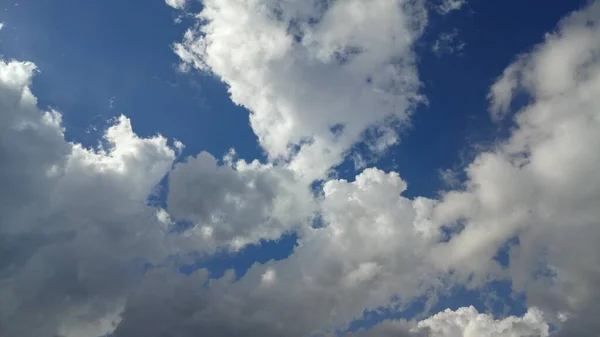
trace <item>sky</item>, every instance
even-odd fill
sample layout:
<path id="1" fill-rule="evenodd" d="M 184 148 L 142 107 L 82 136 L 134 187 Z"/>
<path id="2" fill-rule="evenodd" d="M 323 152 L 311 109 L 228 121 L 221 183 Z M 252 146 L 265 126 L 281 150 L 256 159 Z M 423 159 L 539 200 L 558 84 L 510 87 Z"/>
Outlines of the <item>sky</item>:
<path id="1" fill-rule="evenodd" d="M 19 337 L 249 336 L 404 337 L 598 336 L 600 307 L 600 175 L 600 1 L 364 0 L 173 0 L 0 1 L 0 335 Z"/>

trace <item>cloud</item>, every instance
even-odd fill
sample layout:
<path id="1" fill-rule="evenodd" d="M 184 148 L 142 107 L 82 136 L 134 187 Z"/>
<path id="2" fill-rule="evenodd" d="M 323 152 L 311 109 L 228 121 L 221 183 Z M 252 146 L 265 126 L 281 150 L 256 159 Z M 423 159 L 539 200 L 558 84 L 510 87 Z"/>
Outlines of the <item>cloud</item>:
<path id="1" fill-rule="evenodd" d="M 439 170 L 439 177 L 442 183 L 443 182 L 446 186 L 450 187 L 455 188 L 460 184 L 460 181 L 458 177 L 458 172 L 452 169 L 447 169 L 443 170 Z"/>
<path id="2" fill-rule="evenodd" d="M 436 8 L 439 13 L 443 15 L 449 14 L 449 13 L 454 11 L 459 10 L 465 5 L 467 4 L 467 0 L 442 0 L 440 4 Z"/>
<path id="3" fill-rule="evenodd" d="M 520 80 L 519 77 L 524 66 L 523 61 L 518 60 L 505 69 L 500 77 L 492 85 L 488 94 L 488 99 L 490 102 L 489 112 L 493 121 L 500 121 L 507 115 L 510 110 L 514 95 L 516 95 Z"/>
<path id="4" fill-rule="evenodd" d="M 39 336 L 98 336 L 110 333 L 118 326 L 121 332 L 122 314 L 130 312 L 136 289 L 151 277 L 143 274 L 148 265 L 169 266 L 170 278 L 182 277 L 171 260 L 195 252 L 210 254 L 219 248 L 239 249 L 260 239 L 277 239 L 286 231 L 308 227 L 315 211 L 314 198 L 307 185 L 298 185 L 293 172 L 281 167 L 236 159 L 234 153 L 228 154 L 221 163 L 205 152 L 173 165 L 183 145 L 176 140 L 172 148 L 161 135 L 141 139 L 133 131 L 130 121 L 124 116 L 117 117 L 105 132 L 96 149 L 85 148 L 80 144 L 66 141 L 60 113 L 54 110 L 44 111 L 37 108 L 37 100 L 30 90 L 30 81 L 37 68 L 32 63 L 13 61 L 7 63 L 2 61 L 0 65 L 0 172 L 0 213 L 0 298 L 0 335 L 20 337 Z M 156 187 L 167 175 L 169 186 L 167 193 L 167 210 L 151 205 L 148 200 L 157 193 Z M 193 221 L 195 227 L 180 234 L 173 230 L 178 219 Z M 161 288 L 149 296 L 153 302 L 169 295 Z M 277 283 L 276 271 L 267 271 L 267 285 Z M 149 306 L 143 316 L 150 316 Z"/>
<path id="5" fill-rule="evenodd" d="M 94 150 L 65 140 L 60 112 L 40 110 L 29 86 L 36 66 L 26 62 L 0 62 L 0 215 L 0 335 L 20 337 L 47 336 L 217 336 L 300 336 L 334 333 L 369 311 L 384 307 L 399 313 L 411 303 L 459 284 L 475 287 L 494 279 L 510 279 L 515 291 L 527 293 L 529 310 L 523 317 L 496 318 L 469 307 L 445 311 L 420 321 L 386 321 L 367 331 L 361 330 L 349 336 L 548 336 L 548 322 L 561 326 L 557 336 L 584 336 L 598 331 L 600 265 L 598 261 L 600 182 L 600 123 L 599 2 L 569 16 L 539 46 L 517 58 L 490 89 L 490 110 L 498 119 L 509 114 L 516 96 L 523 93 L 531 98 L 516 114 L 511 136 L 477 157 L 465 170 L 467 180 L 438 199 L 404 197 L 407 186 L 398 173 L 368 167 L 352 180 L 326 179 L 314 195 L 310 185 L 340 161 L 354 143 L 366 140 L 376 153 L 397 141 L 396 124 L 406 122 L 414 105 L 421 100 L 412 44 L 427 23 L 422 2 L 364 1 L 336 2 L 279 2 L 256 7 L 253 1 L 206 1 L 198 23 L 175 48 L 185 66 L 211 72 L 227 83 L 233 100 L 251 110 L 250 121 L 270 159 L 266 162 L 237 160 L 233 152 L 220 159 L 204 152 L 175 163 L 184 145 L 161 136 L 138 137 L 125 115 L 115 119 Z M 253 265 L 240 280 L 230 270 L 220 279 L 210 279 L 208 270 L 199 269 L 186 276 L 179 272 L 177 260 L 195 252 L 206 256 L 220 249 L 234 252 L 261 239 L 275 239 L 291 231 L 298 233 L 298 244 L 289 258 Z M 166 209 L 148 202 L 166 177 Z M 508 244 L 509 266 L 504 268 L 493 257 Z M 177 228 L 179 221 L 193 223 L 187 230 Z M 310 225 L 316 215 L 322 224 L 318 229 Z M 447 172 L 448 181 L 457 184 L 454 173 Z"/>
<path id="6" fill-rule="evenodd" d="M 323 178 L 332 166 L 342 161 L 344 154 L 355 143 L 362 140 L 366 132 L 370 132 L 374 150 L 381 151 L 398 141 L 397 130 L 389 127 L 391 121 L 403 123 L 408 120 L 411 109 L 423 99 L 419 94 L 420 83 L 412 49 L 413 43 L 421 34 L 427 22 L 427 15 L 422 1 L 377 0 L 367 3 L 358 0 L 342 1 L 262 2 L 260 6 L 251 1 L 212 1 L 204 1 L 204 8 L 198 16 L 198 25 L 186 32 L 183 41 L 174 45 L 174 49 L 181 59 L 183 69 L 194 68 L 214 74 L 227 85 L 233 101 L 249 109 L 251 126 L 271 160 L 289 162 L 289 167 L 309 181 Z"/>
<path id="7" fill-rule="evenodd" d="M 458 39 L 458 30 L 455 29 L 451 32 L 441 33 L 436 41 L 432 47 L 432 50 L 438 57 L 444 54 L 452 54 L 459 53 L 465 48 L 466 44 Z"/>
<path id="8" fill-rule="evenodd" d="M 89 329 L 102 330 L 101 320 L 115 314 L 135 278 L 135 260 L 142 256 L 149 261 L 165 254 L 164 229 L 156 219 L 154 208 L 145 205 L 155 186 L 169 170 L 176 155 L 164 137 L 139 138 L 133 133 L 128 119 L 122 116 L 105 132 L 102 146 L 98 150 L 86 149 L 78 144 L 65 141 L 59 112 L 41 111 L 36 107 L 37 101 L 29 89 L 30 78 L 37 69 L 32 63 L 12 61 L 8 63 L 1 61 L 0 66 L 0 149 L 0 183 L 3 187 L 0 193 L 0 237 L 2 256 L 0 265 L 0 334 L 8 336 L 52 336 L 58 333 L 71 337 L 69 330 L 77 331 L 89 321 Z"/>
<path id="9" fill-rule="evenodd" d="M 549 328 L 540 311 L 534 308 L 529 309 L 522 317 L 511 316 L 501 319 L 495 319 L 491 315 L 479 313 L 473 306 L 460 308 L 455 311 L 447 309 L 419 322 L 401 320 L 393 321 L 385 321 L 366 331 L 362 330 L 345 336 L 352 337 L 369 337 L 373 336 L 382 337 L 390 336 L 399 337 L 483 337 L 505 336 L 524 337 L 528 336 L 547 337 Z"/>
<path id="10" fill-rule="evenodd" d="M 123 313 L 123 319 L 115 331 L 115 336 L 133 336 L 142 332 L 150 336 L 159 336 L 166 330 L 178 336 L 194 336 L 201 332 L 214 336 L 248 335 L 265 336 L 301 336 L 343 328 L 354 319 L 362 316 L 364 310 L 393 305 L 399 308 L 440 282 L 431 264 L 427 262 L 428 250 L 439 239 L 426 220 L 433 201 L 420 198 L 412 201 L 399 195 L 407 186 L 395 173 L 386 173 L 376 169 L 368 169 L 356 177 L 355 181 L 334 180 L 327 182 L 323 188 L 321 207 L 324 227 L 307 231 L 300 239 L 292 255 L 286 259 L 253 266 L 240 281 L 232 282 L 232 275 L 210 282 L 202 289 L 192 287 L 207 282 L 201 270 L 190 279 L 163 271 L 155 271 L 161 281 L 149 283 L 129 302 Z M 163 292 L 165 286 L 168 294 L 180 294 L 181 298 L 191 298 L 183 303 L 178 297 L 166 298 L 154 294 Z"/>
<path id="11" fill-rule="evenodd" d="M 488 152 L 480 154 L 466 170 L 465 190 L 448 192 L 434 211 L 436 222 L 456 225 L 459 232 L 447 243 L 435 249 L 432 255 L 439 266 L 486 278 L 508 274 L 516 291 L 525 291 L 530 305 L 537 305 L 558 323 L 567 318 L 559 335 L 587 336 L 600 329 L 594 314 L 599 312 L 597 297 L 600 274 L 600 265 L 595 257 L 600 255 L 596 242 L 600 235 L 599 226 L 600 180 L 596 173 L 600 168 L 600 89 L 600 47 L 597 42 L 600 38 L 600 2 L 593 2 L 587 7 L 570 15 L 561 21 L 556 30 L 546 36 L 545 41 L 516 59 L 492 87 L 490 92 L 491 110 L 496 116 L 507 114 L 517 93 L 526 95 L 530 100 L 520 108 L 514 119 L 516 126 L 510 137 Z M 493 257 L 507 241 L 516 238 L 519 242 L 509 247 L 510 259 L 507 270 L 501 271 Z"/>
<path id="12" fill-rule="evenodd" d="M 187 4 L 187 0 L 165 0 L 165 3 L 169 6 L 175 9 L 181 10 L 185 8 Z"/>
<path id="13" fill-rule="evenodd" d="M 316 203 L 308 186 L 299 184 L 293 172 L 282 167 L 265 164 L 254 161 L 250 163 L 235 159 L 235 154 L 231 153 L 226 156 L 224 165 L 220 165 L 212 155 L 203 152 L 176 165 L 169 175 L 169 189 L 167 197 L 167 210 L 174 220 L 189 220 L 195 225 L 191 231 L 204 243 L 202 248 L 214 250 L 218 247 L 227 247 L 237 250 L 250 243 L 256 243 L 262 239 L 278 239 L 283 233 L 293 230 L 301 231 L 303 227 L 310 226 L 316 209 Z"/>

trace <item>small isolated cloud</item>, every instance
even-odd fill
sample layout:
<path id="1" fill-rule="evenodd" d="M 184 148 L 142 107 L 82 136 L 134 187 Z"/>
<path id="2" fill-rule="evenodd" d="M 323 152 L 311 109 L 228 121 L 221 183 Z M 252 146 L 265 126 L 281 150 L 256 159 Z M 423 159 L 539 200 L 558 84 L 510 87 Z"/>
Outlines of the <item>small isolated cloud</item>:
<path id="1" fill-rule="evenodd" d="M 438 5 L 437 10 L 440 14 L 445 15 L 453 11 L 461 9 L 467 2 L 466 0 L 443 0 L 441 4 Z"/>
<path id="2" fill-rule="evenodd" d="M 184 9 L 187 3 L 187 0 L 165 0 L 166 4 L 171 7 L 175 9 L 181 10 Z"/>
<path id="3" fill-rule="evenodd" d="M 4 23 L 2 22 L 0 22 L 0 30 L 2 30 L 4 26 Z"/>
<path id="4" fill-rule="evenodd" d="M 445 54 L 452 54 L 459 53 L 465 48 L 466 44 L 458 38 L 459 31 L 455 29 L 450 32 L 441 33 L 436 41 L 432 47 L 432 51 L 439 57 Z"/>
<path id="5" fill-rule="evenodd" d="M 440 178 L 445 185 L 449 187 L 457 187 L 460 183 L 460 181 L 458 177 L 458 172 L 452 169 L 447 169 L 443 170 L 439 171 Z"/>

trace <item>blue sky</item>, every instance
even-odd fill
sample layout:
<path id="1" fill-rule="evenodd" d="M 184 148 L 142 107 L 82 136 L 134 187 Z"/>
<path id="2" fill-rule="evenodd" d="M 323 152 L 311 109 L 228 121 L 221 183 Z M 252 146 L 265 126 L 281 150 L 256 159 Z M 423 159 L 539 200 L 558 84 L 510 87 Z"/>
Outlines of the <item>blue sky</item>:
<path id="1" fill-rule="evenodd" d="M 16 196 L 19 186 L 33 186 L 30 198 L 6 197 L 12 210 L 46 204 L 35 221 L 11 212 L 0 226 L 0 236 L 14 256 L 29 256 L 0 273 L 12 298 L 8 318 L 39 314 L 61 298 L 75 298 L 72 305 L 26 326 L 15 323 L 5 331 L 19 337 L 49 332 L 62 336 L 187 336 L 202 331 L 213 331 L 213 335 L 260 334 L 387 336 L 387 330 L 399 336 L 493 336 L 549 335 L 572 332 L 583 336 L 590 332 L 572 326 L 596 327 L 583 312 L 598 310 L 596 305 L 570 298 L 593 292 L 597 261 L 585 278 L 568 261 L 599 252 L 584 244 L 567 257 L 559 257 L 560 245 L 599 235 L 592 210 L 598 190 L 582 188 L 578 177 L 594 170 L 594 121 L 584 130 L 567 128 L 580 120 L 560 105 L 570 106 L 596 122 L 598 102 L 588 96 L 587 78 L 594 78 L 597 58 L 583 59 L 597 51 L 599 1 L 484 1 L 480 0 L 414 1 L 399 7 L 399 17 L 381 18 L 381 25 L 355 14 L 327 19 L 336 1 L 313 13 L 320 18 L 304 27 L 293 47 L 278 55 L 277 33 L 279 21 L 261 14 L 280 1 L 189 1 L 179 10 L 160 0 L 140 2 L 117 0 L 0 1 L 0 53 L 4 62 L 34 62 L 37 68 L 30 85 L 40 111 L 60 110 L 65 144 L 80 143 L 90 154 L 84 165 L 73 162 L 86 155 L 69 155 L 53 167 L 64 167 L 64 178 L 49 191 L 36 190 L 47 184 L 31 176 L 10 176 L 15 172 L 37 172 L 37 160 L 5 151 L 6 192 Z M 109 242 L 99 240 L 77 260 L 63 263 L 82 292 L 48 286 L 46 302 L 29 308 L 16 287 L 19 277 L 30 279 L 42 290 L 45 277 L 33 272 L 36 262 L 54 268 L 54 262 L 30 253 L 55 248 L 57 256 L 75 256 L 92 233 L 108 233 Z M 147 313 L 139 308 L 167 303 L 161 311 L 178 307 L 174 292 L 148 297 L 170 287 L 191 291 L 201 313 L 205 306 L 222 308 L 201 319 L 219 323 L 179 322 L 159 310 Z M 333 297 L 297 324 L 310 327 L 292 327 L 293 319 L 259 305 L 298 316 L 310 311 L 310 304 L 289 305 L 306 285 L 298 275 L 323 281 L 323 288 L 305 299 Z M 210 302 L 229 296 L 241 298 L 239 307 L 254 313 L 254 302 L 276 322 L 223 314 L 236 310 Z M 120 277 L 114 271 L 134 258 L 154 267 L 159 276 Z M 364 72 L 385 84 L 354 95 L 344 86 Z M 343 54 L 356 45 L 360 54 L 345 66 L 318 57 L 332 48 Z M 452 319 L 479 315 L 491 323 L 452 330 Z M 369 240 L 362 227 L 384 221 L 391 234 Z M 19 240 L 40 234 L 48 242 L 16 254 Z M 317 5 L 289 12 L 282 8 L 283 23 L 305 20 L 300 11 L 316 11 Z M 357 290 L 338 290 L 348 285 L 334 277 L 363 281 L 363 273 L 376 275 Z M 327 41 L 338 31 L 357 25 L 348 41 Z M 493 120 L 493 103 L 508 101 L 503 120 Z M 79 205 L 68 195 L 91 190 L 95 196 Z M 560 125 L 584 138 L 564 140 L 556 130 Z M 547 105 L 561 110 L 554 115 L 575 120 L 540 117 Z M 357 97 L 346 110 L 337 108 L 336 97 Z M 148 229 L 148 222 L 166 225 L 170 234 L 157 234 Z M 324 131 L 335 122 L 344 125 L 338 139 Z M 345 235 L 343 243 L 326 241 L 325 230 Z M 384 130 L 395 140 L 380 150 L 371 150 L 385 138 Z M 76 233 L 67 247 L 55 234 Z M 163 327 L 139 327 L 139 320 L 154 320 Z M 398 26 L 394 20 L 417 21 L 420 27 Z M 260 287 L 285 282 L 289 285 L 270 292 Z M 551 164 L 564 181 L 539 168 Z M 556 149 L 556 162 L 543 156 L 547 148 Z M 423 232 L 409 239 L 402 234 L 414 227 Z M 86 280 L 98 279 L 115 286 L 108 289 Z M 524 326 L 503 330 L 514 318 Z M 551 216 L 551 210 L 574 216 L 564 219 Z M 564 161 L 581 168 L 561 171 Z M 133 134 L 118 117 L 129 117 Z M 109 272 L 104 280 L 90 265 Z M 103 139 L 112 145 L 93 152 Z M 194 43 L 206 43 L 210 47 L 198 52 Z M 233 282 L 226 281 L 230 268 L 237 274 Z M 209 289 L 198 296 L 192 284 Z M 371 139 L 364 135 L 378 128 L 381 133 Z M 532 141 L 544 133 L 549 144 Z M 18 143 L 7 135 L 5 149 Z M 444 12 L 444 3 L 457 5 L 455 10 Z M 578 9 L 582 14 L 557 24 Z M 47 223 L 40 229 L 23 221 Z M 447 318 L 432 316 L 448 308 Z M 175 276 L 160 276 L 173 266 Z M 382 37 L 380 26 L 395 35 Z M 52 230 L 55 218 L 66 223 Z M 320 36 L 319 27 L 335 27 Z M 228 10 L 240 17 L 229 22 Z M 235 148 L 233 163 L 225 155 Z M 504 70 L 513 64 L 516 77 Z M 362 166 L 355 164 L 358 157 L 368 160 Z M 43 149 L 45 139 L 30 148 Z M 383 67 L 396 67 L 391 76 Z M 276 324 L 268 333 L 259 329 Z M 540 273 L 549 269 L 547 280 Z"/>

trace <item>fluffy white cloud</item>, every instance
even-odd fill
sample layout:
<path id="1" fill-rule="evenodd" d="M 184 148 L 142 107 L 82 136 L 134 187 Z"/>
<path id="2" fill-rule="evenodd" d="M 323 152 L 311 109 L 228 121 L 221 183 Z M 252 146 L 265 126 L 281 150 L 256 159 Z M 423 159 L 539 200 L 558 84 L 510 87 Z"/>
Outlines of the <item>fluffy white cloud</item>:
<path id="1" fill-rule="evenodd" d="M 366 2 L 360 0 L 342 1 L 261 1 L 257 0 L 223 1 L 204 1 L 204 8 L 198 16 L 199 25 L 187 31 L 182 42 L 175 44 L 174 49 L 181 59 L 183 68 L 193 67 L 214 74 L 228 85 L 232 101 L 251 110 L 250 123 L 272 161 L 289 161 L 292 169 L 304 176 L 307 181 L 323 178 L 328 169 L 343 160 L 343 154 L 367 132 L 373 151 L 380 151 L 397 142 L 397 130 L 389 125 L 406 122 L 414 104 L 424 99 L 418 94 L 420 83 L 412 50 L 413 43 L 420 35 L 427 21 L 423 1 L 381 0 Z"/>
<path id="2" fill-rule="evenodd" d="M 139 138 L 132 131 L 128 119 L 121 117 L 105 132 L 104 145 L 97 150 L 85 149 L 81 145 L 65 141 L 58 111 L 38 111 L 36 99 L 28 88 L 35 67 L 32 63 L 0 61 L 0 180 L 0 211 L 2 218 L 0 225 L 0 334 L 8 336 L 52 336 L 60 333 L 70 337 L 69 329 L 80 331 L 82 324 L 101 331 L 104 327 L 99 321 L 119 310 L 122 298 L 136 278 L 135 260 L 139 258 L 150 260 L 165 255 L 164 229 L 156 218 L 154 208 L 146 206 L 146 200 L 155 186 L 170 169 L 175 156 L 164 137 Z"/>
<path id="3" fill-rule="evenodd" d="M 547 337 L 549 333 L 549 327 L 538 309 L 532 308 L 522 317 L 509 316 L 503 319 L 494 319 L 491 315 L 479 313 L 474 307 L 464 307 L 453 311 L 449 309 L 418 322 L 401 320 L 395 321 L 385 321 L 366 331 L 362 330 L 352 334 L 348 334 L 348 337 L 388 337 L 426 337 L 527 337 Z"/>
<path id="4" fill-rule="evenodd" d="M 516 127 L 509 139 L 477 157 L 466 171 L 468 178 L 463 189 L 447 192 L 439 202 L 420 198 L 411 201 L 399 195 L 407 186 L 396 174 L 368 168 L 353 181 L 332 180 L 325 183 L 319 205 L 324 227 L 305 231 L 293 255 L 285 260 L 252 267 L 246 276 L 237 282 L 226 279 L 211 282 L 208 288 L 196 293 L 190 282 L 201 285 L 206 281 L 201 271 L 196 279 L 163 277 L 183 298 L 190 296 L 181 309 L 182 300 L 148 296 L 156 291 L 156 285 L 144 289 L 126 306 L 122 322 L 115 332 L 116 336 L 133 336 L 149 316 L 151 324 L 144 326 L 150 336 L 170 327 L 181 336 L 193 336 L 200 330 L 216 336 L 226 335 L 301 336 L 334 330 L 361 316 L 364 310 L 385 306 L 400 308 L 416 297 L 443 287 L 450 281 L 479 285 L 495 278 L 510 278 L 516 291 L 526 291 L 530 305 L 540 306 L 555 324 L 565 321 L 559 334 L 584 336 L 598 330 L 596 321 L 598 272 L 598 213 L 596 205 L 600 202 L 600 182 L 594 173 L 600 166 L 600 120 L 598 48 L 598 2 L 562 21 L 556 33 L 548 36 L 545 42 L 517 60 L 490 90 L 491 110 L 498 118 L 507 113 L 515 93 L 525 91 L 533 100 L 515 116 Z M 289 35 L 277 27 L 280 20 L 265 20 L 268 6 L 245 17 L 261 27 L 254 37 L 261 42 L 267 33 L 280 36 L 281 46 L 257 42 L 260 60 L 250 57 L 236 58 L 229 48 L 247 46 L 241 40 L 232 45 L 222 44 L 243 33 L 220 36 L 227 18 L 237 18 L 229 32 L 235 32 L 244 6 L 207 6 L 203 38 L 190 33 L 179 51 L 184 59 L 201 68 L 213 71 L 229 84 L 233 99 L 252 108 L 252 118 L 269 115 L 252 106 L 274 107 L 273 101 L 268 101 L 246 76 L 251 73 L 266 88 L 275 75 L 267 72 L 254 72 L 245 62 L 270 60 L 276 65 L 288 55 Z M 443 336 L 546 336 L 549 328 L 535 308 L 521 318 L 512 317 L 496 320 L 471 308 L 463 308 L 453 312 L 444 312 L 420 322 L 387 323 L 365 333 L 381 334 L 398 325 L 397 334 Z M 263 139 L 263 144 L 273 157 L 292 155 L 290 166 L 294 170 L 303 150 L 313 148 L 315 143 L 306 144 L 295 156 L 287 152 L 289 143 L 300 142 L 291 136 L 272 136 L 277 140 L 286 139 L 280 149 Z M 504 269 L 493 259 L 500 248 L 515 236 L 521 243 L 510 249 L 510 266 Z M 237 195 L 244 196 L 254 178 L 254 174 L 231 180 Z M 441 242 L 440 225 L 455 226 L 449 242 Z M 206 221 L 201 208 L 192 207 L 182 213 Z M 227 198 L 223 197 L 215 209 L 229 208 Z M 260 201 L 254 209 L 267 209 L 271 201 Z M 238 169 L 221 167 L 224 178 Z M 201 164 L 191 161 L 186 164 L 202 173 Z M 296 132 L 317 135 L 316 128 Z M 308 31 L 326 22 L 322 17 Z M 210 170 L 216 169 L 215 159 L 210 159 Z M 241 62 L 237 68 L 230 66 L 231 60 Z M 292 43 L 304 43 L 307 34 Z M 283 9 L 276 17 L 290 15 Z M 193 199 L 203 205 L 203 196 Z M 315 119 L 315 125 L 323 125 L 323 120 Z"/>
<path id="5" fill-rule="evenodd" d="M 342 159 L 347 149 L 366 135 L 373 151 L 382 151 L 398 139 L 393 124 L 405 121 L 418 97 L 419 84 L 411 48 L 426 21 L 421 1 L 305 1 L 209 0 L 199 16 L 203 22 L 174 47 L 186 65 L 212 72 L 228 84 L 233 101 L 250 109 L 252 125 L 269 157 L 270 163 L 246 162 L 229 155 L 220 161 L 204 152 L 173 166 L 180 143 L 171 148 L 164 136 L 138 138 L 126 117 L 117 118 L 95 150 L 65 140 L 59 112 L 39 110 L 29 86 L 35 65 L 21 62 L 0 63 L 0 255 L 0 335 L 20 337 L 47 336 L 199 336 L 303 336 L 335 332 L 370 309 L 385 307 L 401 310 L 414 299 L 461 282 L 474 286 L 495 278 L 510 278 L 516 291 L 526 291 L 531 309 L 522 317 L 493 318 L 470 307 L 442 312 L 421 321 L 387 321 L 357 336 L 548 336 L 548 326 L 536 305 L 555 323 L 564 323 L 557 335 L 586 336 L 598 330 L 600 284 L 598 206 L 600 202 L 600 90 L 599 1 L 563 20 L 555 33 L 508 68 L 490 91 L 490 110 L 496 119 L 508 115 L 515 95 L 524 91 L 532 100 L 515 116 L 516 127 L 509 138 L 478 157 L 466 170 L 468 179 L 462 188 L 445 193 L 440 200 L 403 197 L 407 186 L 397 173 L 368 168 L 351 181 L 327 180 L 315 199 L 308 186 Z M 300 232 L 298 244 L 290 258 L 255 265 L 238 281 L 230 271 L 220 280 L 210 280 L 205 269 L 184 276 L 166 258 L 193 251 L 210 252 L 223 247 L 234 250 L 263 238 L 275 239 L 288 230 Z M 164 176 L 168 176 L 167 209 L 149 206 L 147 200 Z M 510 249 L 510 265 L 503 269 L 493 258 L 502 246 L 517 236 L 519 243 Z M 183 233 L 169 233 L 176 220 L 191 221 L 195 225 Z M 455 233 L 445 242 L 440 226 L 453 226 Z M 309 227 L 313 214 L 320 215 L 323 228 Z M 144 262 L 156 262 L 144 275 Z"/>
<path id="6" fill-rule="evenodd" d="M 315 200 L 308 186 L 299 184 L 293 172 L 287 169 L 269 164 L 262 164 L 257 161 L 249 163 L 242 160 L 235 160 L 233 152 L 226 156 L 225 163 L 220 166 L 215 158 L 206 152 L 203 152 L 176 165 L 169 176 L 169 189 L 167 200 L 169 214 L 176 220 L 185 220 L 192 221 L 195 227 L 186 234 L 192 234 L 203 244 L 202 248 L 207 249 L 225 246 L 236 250 L 250 243 L 255 243 L 262 239 L 278 239 L 284 232 L 292 230 L 301 231 L 303 227 L 310 226 L 316 210 Z"/>
<path id="7" fill-rule="evenodd" d="M 491 112 L 498 118 L 508 113 L 515 94 L 529 95 L 530 102 L 521 108 L 515 117 L 516 128 L 508 139 L 477 158 L 466 170 L 468 177 L 464 191 L 448 192 L 435 210 L 436 223 L 457 224 L 459 232 L 449 242 L 434 250 L 433 257 L 439 266 L 481 276 L 481 278 L 509 276 L 516 291 L 526 291 L 529 303 L 538 306 L 554 316 L 556 322 L 568 318 L 559 334 L 585 336 L 600 330 L 597 319 L 600 277 L 599 248 L 596 242 L 600 238 L 599 213 L 600 195 L 600 121 L 600 62 L 597 56 L 600 52 L 600 2 L 596 1 L 561 21 L 556 31 L 546 36 L 545 41 L 517 59 L 490 90 Z M 516 237 L 520 243 L 510 248 L 509 269 L 502 272 L 493 258 L 498 249 L 510 239 Z"/>
<path id="8" fill-rule="evenodd" d="M 236 282 L 231 282 L 229 277 L 211 283 L 202 290 L 193 288 L 189 282 L 202 285 L 205 276 L 200 272 L 192 277 L 195 281 L 157 271 L 157 275 L 171 286 L 195 299 L 186 301 L 185 308 L 175 316 L 171 314 L 180 304 L 178 299 L 167 300 L 149 295 L 160 291 L 158 283 L 149 283 L 132 302 L 142 301 L 126 307 L 121 324 L 115 332 L 115 336 L 133 336 L 138 331 L 144 331 L 150 336 L 157 336 L 168 327 L 178 336 L 193 336 L 202 331 L 210 331 L 211 336 L 245 335 L 276 336 L 302 336 L 341 328 L 362 315 L 364 310 L 392 305 L 399 307 L 441 283 L 431 263 L 427 262 L 429 248 L 439 240 L 437 233 L 427 220 L 433 201 L 425 199 L 411 200 L 400 196 L 407 186 L 395 173 L 385 173 L 376 169 L 367 169 L 353 181 L 335 180 L 327 182 L 323 188 L 321 207 L 324 227 L 307 231 L 292 255 L 284 260 L 253 266 L 243 278 Z"/>
<path id="9" fill-rule="evenodd" d="M 187 3 L 187 0 L 165 0 L 166 4 L 171 7 L 179 10 L 184 9 Z"/>
<path id="10" fill-rule="evenodd" d="M 171 149 L 163 136 L 140 138 L 133 131 L 129 120 L 121 115 L 106 131 L 97 149 L 88 149 L 79 144 L 65 141 L 59 112 L 41 111 L 29 87 L 35 66 L 31 63 L 13 61 L 9 63 L 0 62 L 0 183 L 3 187 L 0 193 L 0 298 L 0 334 L 18 337 L 41 336 L 98 336 L 112 331 L 119 322 L 122 311 L 130 306 L 132 292 L 144 278 L 142 271 L 145 263 L 164 264 L 169 256 L 197 251 L 213 252 L 220 247 L 238 248 L 263 238 L 277 239 L 286 231 L 307 226 L 315 211 L 314 198 L 307 185 L 298 186 L 292 171 L 267 164 L 238 160 L 230 153 L 220 166 L 213 157 L 204 152 L 172 167 L 181 143 L 176 142 Z M 168 211 L 148 205 L 148 198 L 154 194 L 156 186 L 169 172 Z M 182 219 L 193 221 L 196 226 L 182 235 L 172 232 L 173 220 Z M 276 282 L 276 271 L 267 271 L 263 280 L 266 285 Z M 159 288 L 154 296 L 158 300 L 165 290 Z M 176 279 L 178 272 L 173 269 L 171 277 Z"/>
<path id="11" fill-rule="evenodd" d="M 513 337 L 522 337 L 529 336 L 544 337 L 548 336 L 549 326 L 545 321 L 540 311 L 532 308 L 522 317 L 516 317 L 512 316 L 498 320 L 494 319 L 491 315 L 481 314 L 473 307 L 465 307 L 454 311 L 446 310 L 422 321 L 417 324 L 417 328 L 428 332 L 430 337 L 492 337 L 496 336 Z"/>

